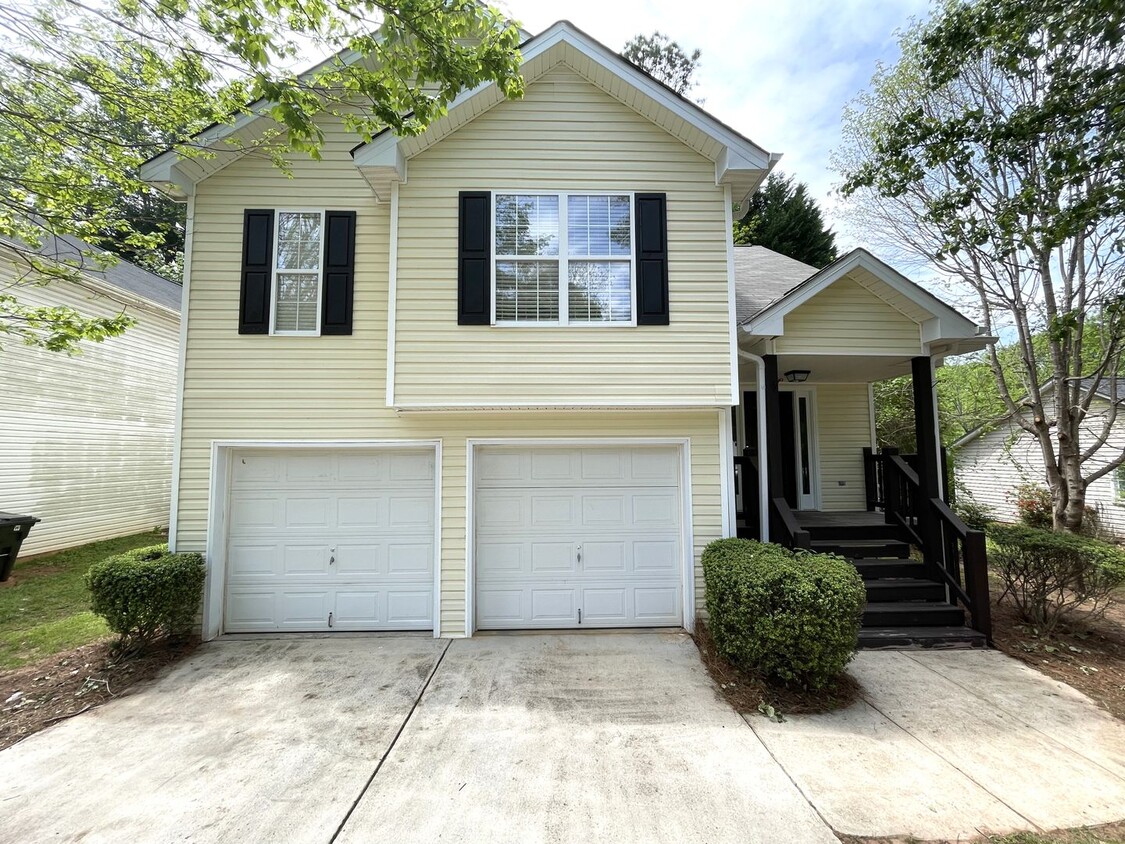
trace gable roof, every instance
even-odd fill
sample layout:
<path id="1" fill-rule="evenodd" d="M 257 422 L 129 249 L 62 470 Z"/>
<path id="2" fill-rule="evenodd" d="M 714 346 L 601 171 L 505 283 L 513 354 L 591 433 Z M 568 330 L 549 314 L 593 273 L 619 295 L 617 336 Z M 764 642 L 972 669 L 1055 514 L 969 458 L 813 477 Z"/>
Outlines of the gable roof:
<path id="1" fill-rule="evenodd" d="M 47 235 L 37 253 L 45 258 L 66 263 L 80 270 L 84 275 L 154 304 L 177 313 L 181 311 L 182 288 L 180 284 L 169 280 L 122 259 L 105 268 L 90 264 L 87 254 L 102 251 L 70 235 Z"/>
<path id="2" fill-rule="evenodd" d="M 927 343 L 941 343 L 943 354 L 960 354 L 979 350 L 995 339 L 984 335 L 983 329 L 953 308 L 864 249 L 857 248 L 820 270 L 810 275 L 770 301 L 758 310 L 738 320 L 742 330 L 745 334 L 764 336 L 778 336 L 784 333 L 784 317 L 838 280 L 850 274 L 865 274 L 870 282 L 862 285 L 883 299 L 896 298 L 913 313 L 912 318 L 921 325 L 922 342 Z M 770 258 L 780 269 L 780 276 L 769 283 L 776 289 L 797 276 L 797 268 Z M 737 253 L 736 249 L 736 290 L 737 286 Z M 754 294 L 747 297 L 753 305 Z"/>
<path id="3" fill-rule="evenodd" d="M 780 159 L 645 72 L 568 21 L 562 19 L 521 45 L 521 73 L 530 84 L 551 68 L 563 62 L 600 89 L 648 119 L 714 163 L 716 184 L 730 184 L 734 201 L 739 202 L 752 193 Z M 352 151 L 352 159 L 380 198 L 388 193 L 390 183 L 406 181 L 407 161 L 507 99 L 494 82 L 487 82 L 456 96 L 446 114 L 417 136 L 399 136 L 387 129 L 368 142 L 357 145 Z"/>

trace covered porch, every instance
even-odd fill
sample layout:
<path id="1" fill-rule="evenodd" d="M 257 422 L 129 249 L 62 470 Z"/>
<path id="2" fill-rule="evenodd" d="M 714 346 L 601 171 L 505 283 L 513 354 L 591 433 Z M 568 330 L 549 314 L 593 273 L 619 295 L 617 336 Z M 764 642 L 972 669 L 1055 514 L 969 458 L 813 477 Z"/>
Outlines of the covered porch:
<path id="1" fill-rule="evenodd" d="M 854 562 L 868 586 L 868 606 L 864 621 L 865 644 L 981 644 L 990 633 L 984 535 L 968 529 L 951 509 L 949 475 L 940 442 L 934 372 L 946 356 L 978 350 L 988 342 L 974 323 L 862 250 L 856 250 L 740 320 L 738 360 L 739 404 L 732 409 L 730 450 L 737 535 L 845 557 Z M 909 374 L 913 385 L 917 453 L 908 455 L 878 447 L 872 383 Z"/>

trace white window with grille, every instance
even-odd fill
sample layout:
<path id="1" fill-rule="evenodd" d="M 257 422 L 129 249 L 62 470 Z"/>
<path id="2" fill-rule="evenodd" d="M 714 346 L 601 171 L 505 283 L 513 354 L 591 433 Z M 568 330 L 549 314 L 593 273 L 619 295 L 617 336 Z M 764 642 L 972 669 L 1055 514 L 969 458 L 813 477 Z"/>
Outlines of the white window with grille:
<path id="1" fill-rule="evenodd" d="M 321 315 L 321 299 L 320 292 L 323 263 L 323 247 L 324 213 L 320 210 L 279 210 L 277 214 L 274 250 L 272 327 L 271 333 L 279 335 L 304 335 L 315 336 L 320 333 Z"/>
<path id="2" fill-rule="evenodd" d="M 580 326 L 627 326 L 636 324 L 634 296 L 634 244 L 633 195 L 628 193 L 512 193 L 493 192 L 493 325 Z"/>

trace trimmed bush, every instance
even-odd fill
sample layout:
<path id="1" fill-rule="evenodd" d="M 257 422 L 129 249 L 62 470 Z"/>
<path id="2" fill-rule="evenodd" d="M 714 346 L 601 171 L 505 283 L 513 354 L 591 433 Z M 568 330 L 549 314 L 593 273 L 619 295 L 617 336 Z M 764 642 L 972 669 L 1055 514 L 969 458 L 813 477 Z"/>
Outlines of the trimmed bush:
<path id="1" fill-rule="evenodd" d="M 1090 537 L 1017 525 L 989 525 L 987 535 L 990 542 L 989 562 L 1002 579 L 1005 590 L 1000 598 L 1010 595 L 1021 616 L 1038 628 L 1041 634 L 1048 634 L 1062 621 L 1080 609 L 1095 615 L 1101 614 L 1113 601 L 1114 592 L 1125 583 L 1125 550 Z"/>
<path id="2" fill-rule="evenodd" d="M 843 670 L 855 653 L 866 596 L 862 580 L 852 563 L 832 555 L 789 551 L 781 546 L 740 539 L 725 539 L 711 543 L 702 554 L 709 628 L 717 650 L 731 663 L 771 681 L 812 690 L 821 689 Z"/>
<path id="3" fill-rule="evenodd" d="M 200 603 L 205 575 L 204 559 L 198 554 L 170 554 L 165 544 L 130 551 L 107 559 L 93 565 L 86 574 L 85 582 L 92 596 L 92 611 L 105 619 L 111 630 L 121 636 L 121 645 L 142 646 L 162 635 L 178 635 L 189 631 Z"/>

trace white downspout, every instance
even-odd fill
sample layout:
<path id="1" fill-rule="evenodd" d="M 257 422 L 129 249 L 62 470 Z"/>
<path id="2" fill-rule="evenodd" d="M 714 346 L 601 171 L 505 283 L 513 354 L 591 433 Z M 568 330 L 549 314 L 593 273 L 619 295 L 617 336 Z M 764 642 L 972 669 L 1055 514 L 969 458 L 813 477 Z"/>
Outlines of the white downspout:
<path id="1" fill-rule="evenodd" d="M 757 384 L 756 395 L 757 407 L 759 504 L 760 539 L 764 542 L 769 542 L 769 506 L 768 449 L 765 427 L 766 421 L 766 411 L 764 387 L 765 377 L 765 362 L 760 356 L 738 349 L 738 356 L 756 363 L 757 371 Z"/>

